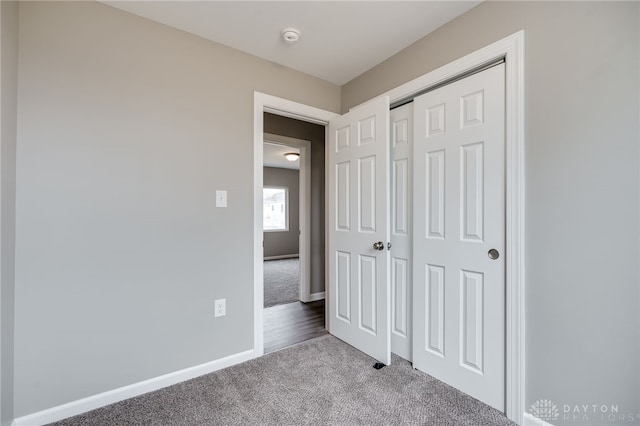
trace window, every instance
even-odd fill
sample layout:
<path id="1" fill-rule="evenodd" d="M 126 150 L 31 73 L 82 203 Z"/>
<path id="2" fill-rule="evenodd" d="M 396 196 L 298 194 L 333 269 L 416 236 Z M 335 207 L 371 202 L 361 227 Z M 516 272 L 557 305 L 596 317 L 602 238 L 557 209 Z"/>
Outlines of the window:
<path id="1" fill-rule="evenodd" d="M 265 232 L 288 231 L 288 189 L 285 187 L 263 187 L 263 228 Z"/>

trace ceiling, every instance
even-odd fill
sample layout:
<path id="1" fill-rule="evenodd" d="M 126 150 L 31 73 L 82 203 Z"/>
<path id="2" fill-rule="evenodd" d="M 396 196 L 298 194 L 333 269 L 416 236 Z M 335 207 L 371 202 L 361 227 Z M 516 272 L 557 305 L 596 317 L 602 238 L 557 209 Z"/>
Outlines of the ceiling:
<path id="1" fill-rule="evenodd" d="M 241 1 L 147 1 L 100 1 L 108 5 L 182 30 L 299 71 L 315 76 L 338 85 L 344 84 L 458 16 L 480 3 L 481 1 Z M 289 45 L 280 38 L 281 30 L 293 26 L 302 32 L 298 44 Z"/>
<path id="2" fill-rule="evenodd" d="M 294 152 L 299 154 L 300 150 L 292 147 L 269 143 L 265 142 L 263 152 L 263 165 L 269 167 L 273 167 L 293 169 L 299 170 L 300 166 L 300 159 L 292 163 L 284 158 L 284 154 Z"/>

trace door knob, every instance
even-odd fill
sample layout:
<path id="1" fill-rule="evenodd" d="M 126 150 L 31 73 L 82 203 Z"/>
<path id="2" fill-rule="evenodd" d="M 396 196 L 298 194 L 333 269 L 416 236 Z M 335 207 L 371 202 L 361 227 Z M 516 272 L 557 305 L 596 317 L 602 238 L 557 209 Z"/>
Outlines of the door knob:
<path id="1" fill-rule="evenodd" d="M 381 241 L 374 243 L 373 246 L 374 250 L 378 250 L 380 251 L 384 249 L 384 243 Z"/>
<path id="2" fill-rule="evenodd" d="M 500 254 L 499 255 L 499 251 L 495 249 L 490 249 L 488 252 L 488 257 L 493 260 L 498 259 Z"/>

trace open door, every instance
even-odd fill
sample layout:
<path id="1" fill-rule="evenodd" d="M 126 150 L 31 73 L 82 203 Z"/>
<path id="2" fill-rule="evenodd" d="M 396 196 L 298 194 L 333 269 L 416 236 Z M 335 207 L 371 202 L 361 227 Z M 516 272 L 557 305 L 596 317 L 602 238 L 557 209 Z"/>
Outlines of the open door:
<path id="1" fill-rule="evenodd" d="M 328 165 L 329 181 L 328 196 L 329 228 L 329 297 L 330 333 L 387 365 L 391 362 L 390 341 L 389 230 L 388 210 L 389 202 L 389 97 L 382 97 L 366 104 L 330 122 Z"/>

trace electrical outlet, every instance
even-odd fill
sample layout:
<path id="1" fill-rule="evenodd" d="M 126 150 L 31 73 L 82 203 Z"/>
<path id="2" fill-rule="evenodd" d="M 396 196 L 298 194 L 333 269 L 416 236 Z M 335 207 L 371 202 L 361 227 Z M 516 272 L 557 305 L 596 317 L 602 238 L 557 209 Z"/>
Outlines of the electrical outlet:
<path id="1" fill-rule="evenodd" d="M 216 207 L 220 207 L 225 208 L 227 207 L 227 191 L 225 190 L 216 190 Z"/>
<path id="2" fill-rule="evenodd" d="M 214 316 L 217 317 L 225 316 L 226 314 L 226 299 L 218 299 L 220 300 L 215 300 L 215 312 Z"/>

